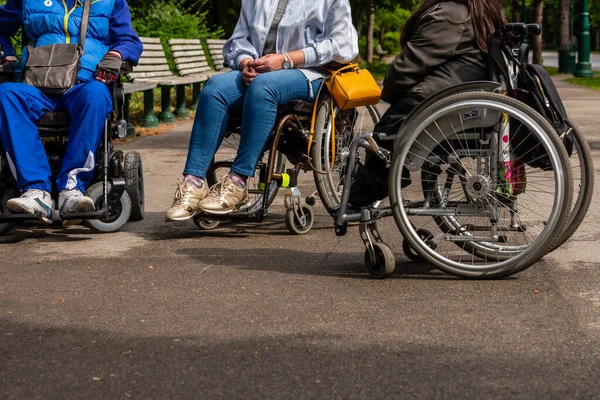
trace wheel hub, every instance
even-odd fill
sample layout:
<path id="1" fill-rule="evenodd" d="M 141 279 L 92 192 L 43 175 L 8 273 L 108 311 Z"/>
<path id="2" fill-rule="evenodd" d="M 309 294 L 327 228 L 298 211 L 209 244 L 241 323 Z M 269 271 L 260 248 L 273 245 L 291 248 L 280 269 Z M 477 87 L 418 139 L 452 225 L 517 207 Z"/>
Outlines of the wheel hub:
<path id="1" fill-rule="evenodd" d="M 491 188 L 491 184 L 489 178 L 483 175 L 474 175 L 467 178 L 466 190 L 467 194 L 471 197 L 476 201 L 481 201 L 489 192 Z"/>

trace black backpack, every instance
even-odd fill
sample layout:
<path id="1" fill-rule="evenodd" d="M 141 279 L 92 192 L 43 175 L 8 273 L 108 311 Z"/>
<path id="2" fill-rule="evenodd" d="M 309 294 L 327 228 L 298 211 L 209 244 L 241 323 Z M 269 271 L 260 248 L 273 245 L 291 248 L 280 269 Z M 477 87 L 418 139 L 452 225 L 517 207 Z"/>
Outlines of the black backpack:
<path id="1" fill-rule="evenodd" d="M 574 139 L 573 130 L 569 123 L 566 111 L 555 85 L 547 71 L 541 65 L 529 64 L 525 61 L 528 59 L 528 45 L 521 45 L 520 49 L 515 52 L 506 51 L 507 56 L 519 64 L 517 79 L 518 89 L 508 91 L 508 95 L 525 103 L 542 115 L 550 124 L 561 138 L 569 157 L 572 153 Z M 524 161 L 535 168 L 550 169 L 551 165 L 545 150 L 538 140 L 527 132 L 518 129 L 519 124 L 511 123 L 511 130 L 513 150 L 517 156 L 523 157 Z M 507 66 L 502 55 L 501 46 L 492 38 L 488 43 L 489 55 L 497 71 L 507 82 L 511 81 Z"/>

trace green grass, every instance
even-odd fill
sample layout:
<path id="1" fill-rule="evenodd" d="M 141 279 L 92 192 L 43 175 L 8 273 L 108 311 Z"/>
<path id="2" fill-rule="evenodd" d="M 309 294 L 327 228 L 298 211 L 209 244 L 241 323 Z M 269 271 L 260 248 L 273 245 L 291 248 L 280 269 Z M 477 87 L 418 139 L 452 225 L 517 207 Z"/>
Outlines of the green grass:
<path id="1" fill-rule="evenodd" d="M 566 82 L 594 90 L 600 91 L 600 74 L 596 73 L 593 77 L 579 78 L 574 77 L 566 79 Z"/>
<path id="2" fill-rule="evenodd" d="M 559 71 L 557 67 L 545 66 L 544 67 L 549 75 L 553 76 L 554 75 L 558 75 L 559 73 Z"/>
<path id="3" fill-rule="evenodd" d="M 379 81 L 384 79 L 386 73 L 390 66 L 390 64 L 377 62 L 370 63 L 364 62 L 360 62 L 359 65 L 360 67 L 368 70 L 372 75 L 375 79 Z"/>

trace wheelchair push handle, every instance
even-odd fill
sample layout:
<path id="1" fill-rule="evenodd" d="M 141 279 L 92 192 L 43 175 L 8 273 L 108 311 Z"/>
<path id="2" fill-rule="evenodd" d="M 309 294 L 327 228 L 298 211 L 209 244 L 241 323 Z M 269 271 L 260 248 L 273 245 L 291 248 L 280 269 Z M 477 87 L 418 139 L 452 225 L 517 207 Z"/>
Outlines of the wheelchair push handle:
<path id="1" fill-rule="evenodd" d="M 128 82 L 134 81 L 133 80 L 133 79 L 130 75 L 131 72 L 133 72 L 133 66 L 127 61 L 123 61 L 121 66 L 120 73 L 121 75 L 125 77 Z"/>
<path id="2" fill-rule="evenodd" d="M 541 34 L 541 26 L 538 24 L 513 23 L 512 23 L 510 23 L 502 26 L 496 31 L 499 36 L 503 36 L 506 32 L 517 36 L 525 36 L 526 34 L 539 35 Z"/>

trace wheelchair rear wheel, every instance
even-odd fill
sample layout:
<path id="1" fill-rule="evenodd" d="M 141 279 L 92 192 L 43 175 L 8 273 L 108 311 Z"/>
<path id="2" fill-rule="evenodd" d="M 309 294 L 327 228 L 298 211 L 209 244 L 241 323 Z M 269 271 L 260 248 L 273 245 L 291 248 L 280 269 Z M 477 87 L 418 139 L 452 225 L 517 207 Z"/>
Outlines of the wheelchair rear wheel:
<path id="1" fill-rule="evenodd" d="M 0 223 L 0 235 L 4 235 L 11 231 L 13 229 L 14 225 L 13 223 Z M 9 196 L 5 193 L 0 200 L 0 214 L 3 214 L 6 210 L 6 204 L 9 199 Z"/>
<path id="2" fill-rule="evenodd" d="M 331 98 L 327 98 L 319 108 L 315 123 L 315 129 L 311 154 L 313 165 L 315 167 L 314 178 L 320 198 L 330 215 L 334 216 L 340 202 L 349 154 L 349 150 L 353 139 L 358 135 L 373 131 L 375 124 L 380 120 L 380 114 L 376 106 L 363 106 L 346 110 L 341 110 L 334 105 L 333 112 L 335 116 L 335 157 L 332 157 L 332 139 Z M 359 159 L 364 161 L 364 149 L 360 149 Z"/>
<path id="3" fill-rule="evenodd" d="M 567 223 L 566 227 L 556 242 L 552 247 L 549 252 L 553 251 L 562 245 L 572 236 L 582 223 L 590 206 L 594 188 L 594 167 L 590 147 L 582 133 L 574 122 L 569 119 L 568 124 L 572 127 L 574 138 L 573 151 L 569 159 L 573 176 L 573 186 L 574 192 L 571 211 Z"/>
<path id="4" fill-rule="evenodd" d="M 140 155 L 134 151 L 125 153 L 124 170 L 126 185 L 126 190 L 130 197 L 132 208 L 130 219 L 132 221 L 139 221 L 144 218 L 145 210 L 145 199 L 143 173 L 142 162 Z"/>
<path id="5" fill-rule="evenodd" d="M 456 94 L 434 103 L 402 128 L 398 135 L 390 179 L 390 199 L 397 225 L 413 250 L 422 258 L 448 273 L 465 278 L 487 279 L 504 277 L 518 272 L 532 265 L 548 251 L 564 228 L 571 208 L 572 180 L 569 161 L 564 147 L 551 126 L 535 111 L 522 103 L 508 97 L 491 93 L 476 92 Z M 524 157 L 514 158 L 514 150 L 523 142 L 517 142 L 518 135 L 531 135 L 545 151 L 551 164 L 551 169 L 533 168 Z M 519 167 L 512 169 L 512 176 L 507 176 L 501 153 Z M 405 169 L 409 171 L 412 184 L 401 189 Z M 424 230 L 431 233 L 426 241 L 421 234 Z"/>

